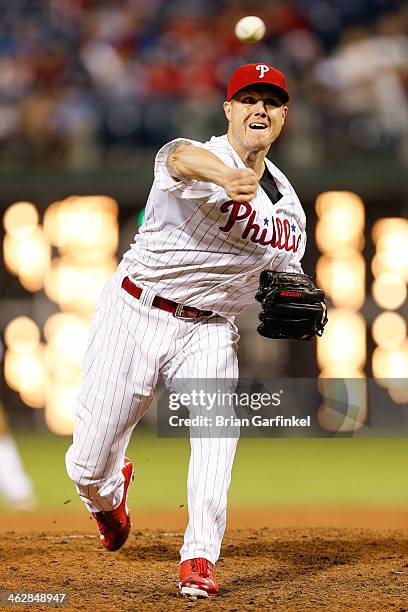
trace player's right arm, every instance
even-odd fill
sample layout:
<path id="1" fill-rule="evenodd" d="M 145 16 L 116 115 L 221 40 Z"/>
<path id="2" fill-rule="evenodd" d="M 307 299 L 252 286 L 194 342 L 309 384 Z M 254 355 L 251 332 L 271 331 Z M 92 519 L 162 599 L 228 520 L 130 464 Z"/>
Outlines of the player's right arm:
<path id="1" fill-rule="evenodd" d="M 259 184 L 259 179 L 255 171 L 249 168 L 232 168 L 223 163 L 220 158 L 207 149 L 195 146 L 189 142 L 184 141 L 177 144 L 170 153 L 167 158 L 167 166 L 169 171 L 173 177 L 182 180 L 184 179 L 189 181 L 194 180 L 217 184 L 223 188 L 231 199 L 237 202 L 247 202 L 255 198 L 257 189 Z"/>

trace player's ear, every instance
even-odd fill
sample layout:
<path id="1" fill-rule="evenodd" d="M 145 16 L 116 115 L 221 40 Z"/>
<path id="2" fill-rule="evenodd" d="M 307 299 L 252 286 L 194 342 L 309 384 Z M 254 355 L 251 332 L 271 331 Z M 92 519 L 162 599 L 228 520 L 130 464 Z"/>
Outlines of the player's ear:
<path id="1" fill-rule="evenodd" d="M 230 123 L 231 117 L 231 101 L 225 101 L 223 105 L 224 111 L 227 119 Z"/>
<path id="2" fill-rule="evenodd" d="M 288 106 L 284 105 L 282 110 L 283 112 L 283 121 L 285 121 L 288 111 Z"/>

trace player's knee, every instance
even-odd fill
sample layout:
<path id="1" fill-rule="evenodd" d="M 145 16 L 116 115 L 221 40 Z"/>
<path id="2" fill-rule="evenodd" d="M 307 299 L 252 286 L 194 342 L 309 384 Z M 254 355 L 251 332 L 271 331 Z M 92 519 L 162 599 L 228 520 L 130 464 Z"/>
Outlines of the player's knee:
<path id="1" fill-rule="evenodd" d="M 71 447 L 66 454 L 65 460 L 67 473 L 70 479 L 79 487 L 84 487 L 91 486 L 101 480 L 102 474 L 98 474 L 98 469 L 91 469 L 87 466 L 85 461 L 81 461 L 81 459 L 74 456 L 73 447 Z"/>

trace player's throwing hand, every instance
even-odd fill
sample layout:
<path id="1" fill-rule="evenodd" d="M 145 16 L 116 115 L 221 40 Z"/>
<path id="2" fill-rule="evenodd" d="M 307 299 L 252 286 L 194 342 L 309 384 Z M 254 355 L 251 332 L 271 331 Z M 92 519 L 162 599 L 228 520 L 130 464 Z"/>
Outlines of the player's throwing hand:
<path id="1" fill-rule="evenodd" d="M 241 169 L 226 169 L 223 186 L 228 196 L 233 200 L 237 202 L 246 202 L 250 201 L 256 197 L 256 193 L 259 185 L 259 179 L 255 171 L 249 168 L 245 168 Z"/>

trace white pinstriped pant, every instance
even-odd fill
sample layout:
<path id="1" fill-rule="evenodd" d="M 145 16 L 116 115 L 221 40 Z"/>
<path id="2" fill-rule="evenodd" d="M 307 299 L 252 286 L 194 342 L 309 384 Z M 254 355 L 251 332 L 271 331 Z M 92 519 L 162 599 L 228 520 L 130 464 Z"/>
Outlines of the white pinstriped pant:
<path id="1" fill-rule="evenodd" d="M 132 431 L 149 407 L 159 374 L 163 375 L 168 385 L 173 380 L 201 379 L 238 380 L 238 368 L 236 350 L 239 336 L 234 324 L 219 316 L 194 320 L 180 319 L 162 310 L 144 304 L 120 287 L 125 274 L 122 265 L 104 288 L 93 318 L 84 365 L 83 383 L 79 394 L 73 443 L 66 454 L 67 471 L 89 511 L 111 510 L 121 503 L 123 492 L 123 477 L 121 470 L 125 453 Z M 181 550 L 181 561 L 202 556 L 215 564 L 218 559 L 226 522 L 227 491 L 230 483 L 232 466 L 240 430 L 235 429 L 228 436 L 196 437 L 190 436 L 191 451 L 187 485 L 189 520 Z"/>

